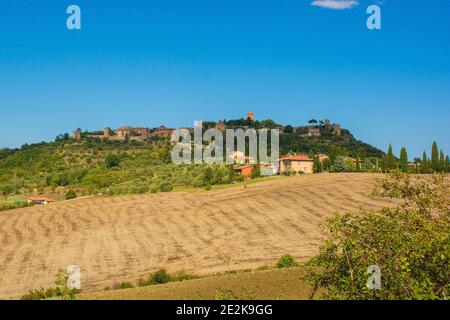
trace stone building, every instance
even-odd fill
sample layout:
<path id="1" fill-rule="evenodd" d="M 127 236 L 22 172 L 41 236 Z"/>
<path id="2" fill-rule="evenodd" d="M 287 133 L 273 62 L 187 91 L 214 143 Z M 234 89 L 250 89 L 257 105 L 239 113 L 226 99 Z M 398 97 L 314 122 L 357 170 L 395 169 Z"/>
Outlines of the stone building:
<path id="1" fill-rule="evenodd" d="M 106 138 L 110 138 L 113 134 L 111 128 L 108 127 L 104 129 L 104 133 L 103 137 Z"/>
<path id="2" fill-rule="evenodd" d="M 296 155 L 292 156 L 289 156 L 279 159 L 279 166 L 280 174 L 284 175 L 290 172 L 309 174 L 313 174 L 313 168 L 314 160 L 307 156 L 301 155 Z"/>
<path id="3" fill-rule="evenodd" d="M 338 136 L 341 136 L 342 132 L 341 129 L 341 125 L 337 124 L 333 124 L 331 128 L 332 128 L 333 133 Z"/>
<path id="4" fill-rule="evenodd" d="M 319 125 L 307 126 L 301 126 L 294 128 L 294 132 L 299 134 L 300 136 L 305 137 L 320 137 L 321 135 L 321 128 L 325 128 L 327 129 L 334 135 L 340 136 L 342 132 L 341 131 L 341 125 L 337 124 L 332 124 L 329 119 L 324 119 L 321 123 L 319 127 Z"/>
<path id="5" fill-rule="evenodd" d="M 116 130 L 116 134 L 118 138 L 123 138 L 130 137 L 132 136 L 133 128 L 130 126 L 123 126 L 125 127 L 121 127 Z"/>
<path id="6" fill-rule="evenodd" d="M 294 132 L 298 133 L 299 135 L 303 137 L 310 137 L 314 136 L 319 137 L 321 134 L 320 129 L 319 127 L 311 126 L 302 126 L 294 128 Z"/>
<path id="7" fill-rule="evenodd" d="M 246 119 L 251 121 L 254 122 L 255 120 L 255 114 L 252 112 L 248 112 L 246 115 Z"/>
<path id="8" fill-rule="evenodd" d="M 253 166 L 251 165 L 243 165 L 245 166 L 241 166 L 237 167 L 234 169 L 236 173 L 242 175 L 242 176 L 247 179 L 252 177 L 253 171 Z"/>
<path id="9" fill-rule="evenodd" d="M 329 119 L 325 119 L 323 122 L 323 126 L 327 128 L 332 131 L 332 133 L 338 136 L 342 135 L 341 134 L 341 125 L 337 124 L 331 124 L 330 120 Z"/>
<path id="10" fill-rule="evenodd" d="M 151 131 L 149 128 L 139 127 L 126 126 L 118 128 L 114 131 L 108 127 L 103 129 L 103 134 L 99 133 L 89 134 L 84 135 L 90 138 L 94 138 L 119 141 L 127 139 L 127 138 L 134 141 L 143 141 L 149 139 Z M 73 139 L 81 139 L 82 134 L 80 130 L 78 130 L 73 132 Z"/>
<path id="11" fill-rule="evenodd" d="M 141 140 L 139 141 L 147 140 L 150 136 L 151 131 L 149 128 L 141 127 L 137 127 L 126 126 L 119 128 L 116 130 L 116 134 L 114 136 L 110 136 L 110 138 L 123 139 L 127 138 L 127 137 L 133 140 Z"/>
<path id="12" fill-rule="evenodd" d="M 78 129 L 74 131 L 72 135 L 73 139 L 79 140 L 80 138 L 81 140 L 81 131 L 82 130 Z"/>
<path id="13" fill-rule="evenodd" d="M 155 128 L 154 127 L 153 132 L 156 136 L 163 137 L 171 137 L 173 132 L 177 129 L 169 128 L 168 128 L 164 126 L 160 126 L 159 128 Z"/>
<path id="14" fill-rule="evenodd" d="M 216 125 L 216 129 L 221 130 L 219 131 L 224 131 L 226 130 L 226 126 L 224 122 L 225 121 L 219 120 Z"/>
<path id="15" fill-rule="evenodd" d="M 133 128 L 133 135 L 142 138 L 144 140 L 148 139 L 150 136 L 151 130 L 148 128 Z"/>

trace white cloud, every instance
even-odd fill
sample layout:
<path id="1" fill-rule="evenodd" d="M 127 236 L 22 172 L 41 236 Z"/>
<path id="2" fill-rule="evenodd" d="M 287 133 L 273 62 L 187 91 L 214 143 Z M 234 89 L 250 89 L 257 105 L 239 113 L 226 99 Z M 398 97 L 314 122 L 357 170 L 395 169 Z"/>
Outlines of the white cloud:
<path id="1" fill-rule="evenodd" d="M 329 9 L 339 10 L 350 9 L 358 5 L 360 3 L 356 0 L 314 0 L 310 5 Z"/>

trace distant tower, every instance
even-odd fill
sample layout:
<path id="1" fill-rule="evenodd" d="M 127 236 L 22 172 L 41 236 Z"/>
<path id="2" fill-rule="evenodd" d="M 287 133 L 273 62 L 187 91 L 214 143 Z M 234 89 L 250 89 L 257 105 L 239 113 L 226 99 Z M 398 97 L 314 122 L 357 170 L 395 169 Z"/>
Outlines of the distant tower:
<path id="1" fill-rule="evenodd" d="M 104 129 L 104 137 L 107 138 L 111 137 L 112 133 L 112 132 L 111 128 L 108 127 Z"/>
<path id="2" fill-rule="evenodd" d="M 219 120 L 216 125 L 216 129 L 218 129 L 220 131 L 225 131 L 226 127 L 225 123 L 223 122 L 225 121 Z"/>
<path id="3" fill-rule="evenodd" d="M 246 119 L 251 121 L 254 122 L 255 120 L 255 114 L 252 112 L 248 112 L 246 116 Z"/>
<path id="4" fill-rule="evenodd" d="M 334 124 L 333 127 L 333 131 L 335 135 L 340 136 L 342 135 L 341 125 L 337 124 Z"/>
<path id="5" fill-rule="evenodd" d="M 74 131 L 72 135 L 73 139 L 79 140 L 80 138 L 81 140 L 81 131 L 80 129 L 76 129 L 78 130 Z"/>

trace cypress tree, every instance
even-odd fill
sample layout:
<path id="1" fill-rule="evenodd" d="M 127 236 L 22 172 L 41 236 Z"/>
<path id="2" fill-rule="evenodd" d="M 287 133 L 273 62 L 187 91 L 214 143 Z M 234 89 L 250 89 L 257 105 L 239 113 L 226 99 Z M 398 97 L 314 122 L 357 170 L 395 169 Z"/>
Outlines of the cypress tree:
<path id="1" fill-rule="evenodd" d="M 381 158 L 380 165 L 381 171 L 382 173 L 386 173 L 387 172 L 386 163 L 386 155 L 383 154 Z"/>
<path id="2" fill-rule="evenodd" d="M 450 172 L 450 159 L 448 155 L 446 157 L 445 164 L 446 162 L 445 168 L 445 172 L 448 172 L 446 173 Z"/>
<path id="3" fill-rule="evenodd" d="M 431 163 L 431 168 L 433 171 L 434 172 L 438 172 L 439 170 L 439 154 L 438 147 L 436 142 L 433 142 L 432 148 Z"/>
<path id="4" fill-rule="evenodd" d="M 401 150 L 400 157 L 400 168 L 402 172 L 407 172 L 408 170 L 408 157 L 406 148 L 402 148 Z"/>
<path id="5" fill-rule="evenodd" d="M 421 164 L 421 170 L 420 170 L 422 174 L 424 174 L 429 173 L 429 169 L 428 160 L 425 150 L 423 153 Z"/>
<path id="6" fill-rule="evenodd" d="M 316 173 L 321 173 L 322 171 L 322 164 L 319 157 L 316 155 L 314 155 L 313 158 L 313 172 Z"/>
<path id="7" fill-rule="evenodd" d="M 386 162 L 385 167 L 386 165 L 386 171 L 388 172 L 394 170 L 396 167 L 396 159 L 393 153 L 392 146 L 390 143 L 388 150 L 385 161 Z"/>
<path id="8" fill-rule="evenodd" d="M 439 171 L 441 172 L 445 172 L 446 166 L 444 153 L 443 152 L 441 148 L 440 152 L 439 165 Z"/>

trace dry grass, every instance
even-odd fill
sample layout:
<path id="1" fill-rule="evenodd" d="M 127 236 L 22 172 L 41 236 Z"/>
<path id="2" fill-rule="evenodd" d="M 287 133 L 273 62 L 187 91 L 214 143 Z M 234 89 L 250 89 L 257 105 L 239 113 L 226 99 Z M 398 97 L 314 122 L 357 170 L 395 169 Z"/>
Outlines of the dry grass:
<path id="1" fill-rule="evenodd" d="M 0 298 L 17 298 L 30 289 L 52 286 L 56 272 L 59 268 L 74 264 L 81 266 L 83 290 L 101 290 L 121 281 L 132 281 L 160 267 L 165 267 L 170 271 L 185 271 L 201 275 L 208 275 L 228 270 L 228 263 L 224 263 L 224 256 L 231 256 L 230 269 L 254 268 L 266 264 L 271 264 L 288 251 L 300 261 L 304 261 L 316 254 L 324 231 L 320 224 L 328 217 L 338 212 L 357 212 L 359 207 L 374 208 L 387 204 L 383 201 L 367 197 L 377 176 L 368 174 L 329 174 L 284 178 L 207 192 L 195 193 L 177 192 L 161 194 L 83 199 L 44 207 L 32 207 L 0 213 Z"/>
<path id="2" fill-rule="evenodd" d="M 102 291 L 83 294 L 77 297 L 78 300 L 304 300 L 309 299 L 312 291 L 311 288 L 304 279 L 306 274 L 304 270 L 299 268 L 279 270 L 278 269 L 266 271 L 207 277 L 200 279 L 154 286 L 112 291 Z"/>

